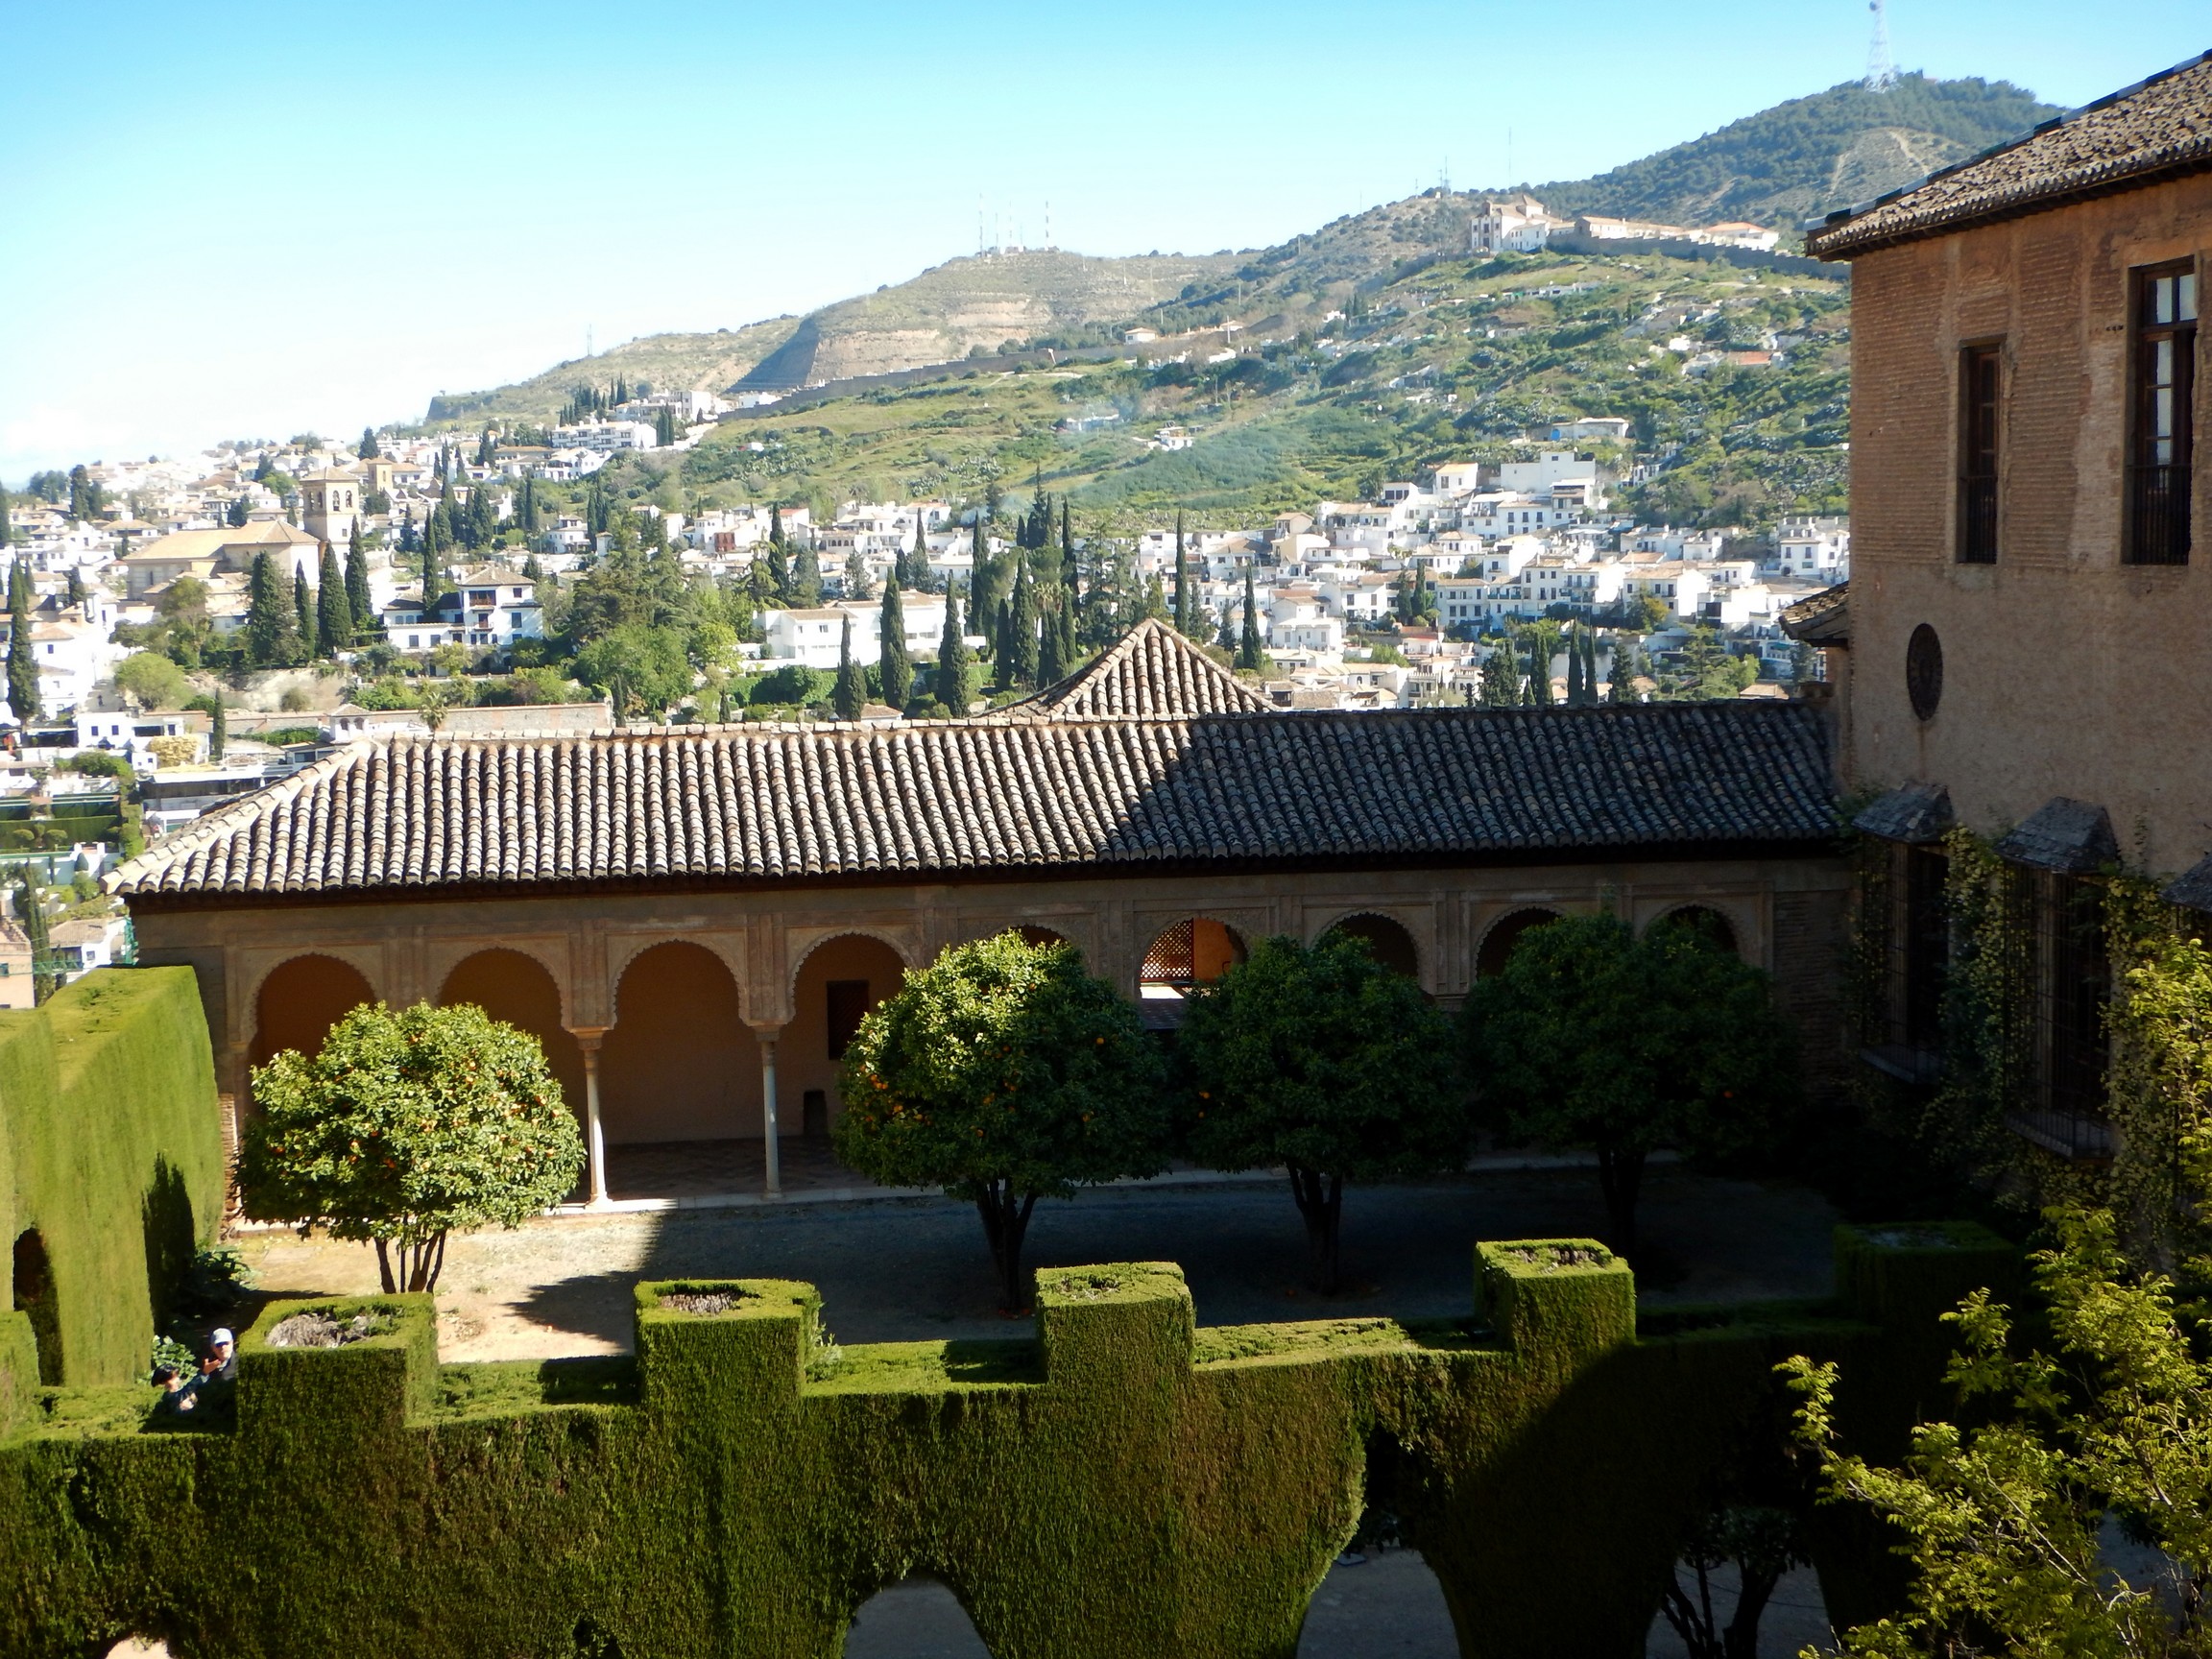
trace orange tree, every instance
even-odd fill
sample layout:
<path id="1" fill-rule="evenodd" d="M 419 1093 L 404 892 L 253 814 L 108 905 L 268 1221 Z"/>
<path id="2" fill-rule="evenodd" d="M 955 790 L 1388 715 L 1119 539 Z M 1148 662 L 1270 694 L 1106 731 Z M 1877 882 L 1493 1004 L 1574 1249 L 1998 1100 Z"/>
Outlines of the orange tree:
<path id="1" fill-rule="evenodd" d="M 846 1050 L 839 1080 L 844 1109 L 833 1138 L 840 1158 L 870 1178 L 895 1186 L 936 1186 L 977 1206 L 1009 1311 L 1025 1303 L 1020 1262 L 1026 1228 L 1039 1196 L 1071 1197 L 1079 1186 L 1153 1173 L 1164 1166 L 1168 1125 L 1162 1060 L 1129 1003 L 1084 970 L 1079 952 L 1066 943 L 1033 947 L 1012 932 L 949 949 L 927 967 L 908 974 L 902 990 L 870 1012 Z"/>
<path id="2" fill-rule="evenodd" d="M 1313 1286 L 1327 1294 L 1335 1289 L 1344 1182 L 1460 1169 L 1468 1152 L 1467 1118 L 1447 1020 L 1430 1003 L 1415 981 L 1376 962 L 1363 940 L 1331 934 L 1310 950 L 1289 937 L 1271 938 L 1192 998 L 1177 1046 L 1190 1077 L 1186 1144 L 1195 1159 L 1215 1169 L 1286 1166 L 1308 1233 Z"/>
<path id="3" fill-rule="evenodd" d="M 1635 1213 L 1648 1154 L 1669 1146 L 1690 1157 L 1725 1157 L 1752 1150 L 1774 1136 L 1798 1096 L 1793 1030 L 1774 1005 L 1768 977 L 1691 925 L 1661 922 L 1639 937 L 1614 916 L 1565 918 L 1532 929 L 1520 940 L 1503 972 L 1478 981 L 1463 1007 L 1464 1031 L 1482 1115 L 1509 1141 L 1536 1142 L 1549 1150 L 1595 1152 L 1608 1218 L 1609 1244 L 1626 1256 L 1635 1247 Z"/>
<path id="4" fill-rule="evenodd" d="M 385 1291 L 434 1291 L 449 1233 L 497 1222 L 511 1227 L 559 1202 L 571 1190 L 586 1161 L 581 1137 L 536 1038 L 469 1006 L 392 1008 L 363 1004 L 338 1022 L 314 1059 L 285 1049 L 252 1073 L 255 1112 L 248 1125 L 238 1171 L 244 1210 L 252 1218 L 325 1227 L 335 1238 L 373 1243 Z"/>

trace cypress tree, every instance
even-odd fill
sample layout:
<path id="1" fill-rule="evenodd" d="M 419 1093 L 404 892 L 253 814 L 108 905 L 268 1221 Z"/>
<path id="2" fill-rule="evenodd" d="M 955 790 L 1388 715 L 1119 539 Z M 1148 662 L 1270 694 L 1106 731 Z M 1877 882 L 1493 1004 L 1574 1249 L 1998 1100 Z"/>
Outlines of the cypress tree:
<path id="1" fill-rule="evenodd" d="M 1072 593 L 1077 578 L 1077 558 L 1072 537 L 1070 513 L 1067 499 L 1063 495 L 1060 513 L 1060 534 L 1063 578 Z"/>
<path id="2" fill-rule="evenodd" d="M 1247 565 L 1244 588 L 1243 617 L 1236 666 L 1242 670 L 1258 671 L 1262 666 L 1262 652 L 1257 618 L 1253 572 Z"/>
<path id="3" fill-rule="evenodd" d="M 1193 619 L 1190 601 L 1183 510 L 1179 508 L 1176 515 L 1173 579 L 1173 623 L 1178 633 L 1188 637 L 1193 635 Z"/>
<path id="4" fill-rule="evenodd" d="M 232 500 L 226 511 L 225 519 L 228 526 L 234 528 L 245 527 L 249 518 L 248 505 L 245 497 L 241 496 Z"/>
<path id="5" fill-rule="evenodd" d="M 249 579 L 249 609 L 245 626 L 247 661 L 250 666 L 263 667 L 275 664 L 280 656 L 284 631 L 284 601 L 278 584 L 275 564 L 267 550 L 255 553 Z"/>
<path id="6" fill-rule="evenodd" d="M 1630 705 L 1639 701 L 1634 683 L 1634 664 L 1630 648 L 1617 640 L 1612 652 L 1607 703 L 1619 706 Z"/>
<path id="7" fill-rule="evenodd" d="M 1057 671 L 1046 684 L 1065 678 L 1074 673 L 1078 665 L 1078 653 L 1075 625 L 1075 604 L 1072 594 L 1064 592 L 1056 619 L 1056 641 L 1059 663 Z"/>
<path id="8" fill-rule="evenodd" d="M 902 552 L 895 564 L 893 585 L 903 586 L 914 590 L 923 590 L 928 575 L 928 561 L 926 527 L 921 516 L 917 514 L 914 545 L 910 552 Z M 981 517 L 979 513 L 972 556 L 972 565 L 981 560 L 986 541 L 982 527 Z"/>
<path id="9" fill-rule="evenodd" d="M 358 530 L 349 547 L 346 561 L 344 582 L 349 618 L 348 640 L 349 645 L 376 632 L 376 618 L 373 613 L 366 551 L 362 544 L 362 537 Z"/>
<path id="10" fill-rule="evenodd" d="M 1582 632 L 1583 662 L 1582 677 L 1586 706 L 1597 706 L 1599 700 L 1598 692 L 1598 667 L 1596 636 L 1594 629 L 1585 628 Z"/>
<path id="11" fill-rule="evenodd" d="M 333 549 L 326 541 L 322 546 L 316 597 L 314 639 L 315 655 L 327 658 L 351 643 L 352 613 L 349 596 Z"/>
<path id="12" fill-rule="evenodd" d="M 906 644 L 900 582 L 895 579 L 885 584 L 879 614 L 879 675 L 884 702 L 895 708 L 903 709 L 912 688 L 913 673 Z"/>
<path id="13" fill-rule="evenodd" d="M 1568 663 L 1566 699 L 1568 707 L 1578 708 L 1585 704 L 1582 677 L 1582 655 L 1580 647 L 1579 626 L 1571 627 L 1568 643 Z"/>
<path id="14" fill-rule="evenodd" d="M 950 586 L 946 597 L 946 619 L 933 684 L 935 697 L 955 716 L 967 714 L 971 694 L 971 659 L 963 630 L 959 592 Z"/>
<path id="15" fill-rule="evenodd" d="M 1514 649 L 1509 641 L 1502 641 L 1492 648 L 1481 666 L 1480 698 L 1484 707 L 1504 708 L 1517 706 L 1521 701 L 1521 677 Z"/>
<path id="16" fill-rule="evenodd" d="M 210 711 L 210 735 L 209 752 L 211 760 L 221 760 L 227 746 L 227 707 L 222 689 L 218 687 L 214 694 L 212 708 Z"/>
<path id="17" fill-rule="evenodd" d="M 357 452 L 358 458 L 364 461 L 378 458 L 381 453 L 373 428 L 365 426 Z"/>
<path id="18" fill-rule="evenodd" d="M 302 656 L 311 654 L 317 638 L 315 605 L 303 568 L 296 566 L 292 592 L 294 616 L 293 622 L 298 653 Z"/>
<path id="19" fill-rule="evenodd" d="M 55 974 L 47 921 L 36 885 L 26 877 L 16 893 L 17 909 L 32 955 L 35 1005 L 43 1004 L 55 991 Z"/>
<path id="20" fill-rule="evenodd" d="M 813 607 L 821 602 L 822 583 L 818 554 L 809 542 L 801 546 L 792 566 L 790 581 L 790 601 L 797 607 Z"/>
<path id="21" fill-rule="evenodd" d="M 1008 612 L 1010 618 L 1010 654 L 1002 663 L 1002 676 L 1006 683 L 1026 687 L 1038 685 L 1041 666 L 1041 648 L 1038 634 L 1039 615 L 1035 589 L 1026 561 L 1020 567 Z"/>
<path id="22" fill-rule="evenodd" d="M 81 567 L 73 566 L 67 571 L 65 604 L 83 611 L 88 600 L 88 591 L 84 582 Z"/>
<path id="23" fill-rule="evenodd" d="M 839 719 L 852 720 L 860 717 L 865 706 L 864 680 L 859 667 L 852 658 L 852 619 L 849 613 L 843 620 L 840 648 L 840 661 L 832 696 L 832 705 Z"/>
<path id="24" fill-rule="evenodd" d="M 12 540 L 12 527 L 9 515 L 8 493 L 4 487 L 0 487 L 0 549 L 7 547 Z"/>
<path id="25" fill-rule="evenodd" d="M 767 550 L 767 579 L 769 590 L 778 605 L 787 606 L 791 603 L 792 576 L 783 541 L 779 535 L 771 539 Z"/>
<path id="26" fill-rule="evenodd" d="M 422 600 L 426 609 L 443 589 L 443 570 L 445 542 L 437 515 L 433 514 L 424 524 L 421 541 Z"/>
<path id="27" fill-rule="evenodd" d="M 1528 637 L 1530 660 L 1530 675 L 1527 700 L 1533 707 L 1552 707 L 1550 668 L 1551 636 L 1548 629 L 1537 628 L 1530 631 Z"/>
<path id="28" fill-rule="evenodd" d="M 1066 605 L 1065 597 L 1055 589 L 1047 587 L 1042 589 L 1038 599 L 1041 625 L 1038 656 L 1037 680 L 1039 685 L 1047 686 L 1056 684 L 1067 675 L 1068 669 L 1062 655 L 1061 636 L 1058 624 L 1058 613 Z"/>
<path id="29" fill-rule="evenodd" d="M 11 624 L 11 637 L 8 661 L 8 699 L 20 727 L 27 727 L 39 717 L 38 685 L 32 622 L 32 588 L 27 562 L 21 556 L 11 561 L 9 575 L 9 602 Z"/>

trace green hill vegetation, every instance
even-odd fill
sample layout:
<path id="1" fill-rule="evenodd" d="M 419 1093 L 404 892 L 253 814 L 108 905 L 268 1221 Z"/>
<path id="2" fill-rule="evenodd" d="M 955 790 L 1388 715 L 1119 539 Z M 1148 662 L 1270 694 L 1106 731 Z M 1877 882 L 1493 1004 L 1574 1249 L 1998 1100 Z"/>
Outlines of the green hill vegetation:
<path id="1" fill-rule="evenodd" d="M 1208 366 L 1218 333 L 1167 342 L 1190 361 L 1141 364 L 1122 358 L 1005 373 L 949 368 L 945 377 L 728 422 L 687 456 L 630 456 L 622 466 L 632 491 L 696 507 L 765 499 L 811 501 L 820 512 L 850 497 L 949 496 L 973 500 L 1036 487 L 1071 495 L 1078 517 L 1106 533 L 1150 524 L 1178 504 L 1221 525 L 1364 492 L 1450 460 L 1513 458 L 1560 420 L 1616 414 L 1635 422 L 1635 456 L 1659 469 L 1627 496 L 1653 517 L 1759 525 L 1786 512 L 1840 512 L 1846 492 L 1847 307 L 1843 279 L 1662 257 L 1539 254 L 1495 261 L 1437 260 L 1372 289 L 1324 288 L 1319 299 L 1351 314 L 1285 335 L 1262 334 L 1258 351 Z M 1782 341 L 1780 364 L 1686 366 L 1700 353 L 1765 350 Z M 1172 423 L 1193 436 L 1189 449 L 1147 446 L 1157 428 Z M 1607 453 L 1625 474 L 1631 456 Z"/>
<path id="2" fill-rule="evenodd" d="M 564 362 L 525 381 L 482 392 L 439 395 L 430 401 L 427 422 L 432 425 L 480 426 L 491 422 L 550 424 L 578 383 L 612 385 L 618 378 L 634 389 L 723 391 L 786 344 L 801 325 L 801 318 L 786 316 L 735 328 L 695 333 L 666 333 L 641 337 L 590 356 Z"/>
<path id="3" fill-rule="evenodd" d="M 1743 219 L 1785 229 L 1810 217 L 1863 202 L 2016 135 L 2060 111 L 2009 83 L 1967 79 L 1940 81 L 1911 73 L 1879 93 L 1855 81 L 1782 104 L 1595 178 L 1531 186 L 1554 213 L 1593 212 L 1695 226 Z"/>

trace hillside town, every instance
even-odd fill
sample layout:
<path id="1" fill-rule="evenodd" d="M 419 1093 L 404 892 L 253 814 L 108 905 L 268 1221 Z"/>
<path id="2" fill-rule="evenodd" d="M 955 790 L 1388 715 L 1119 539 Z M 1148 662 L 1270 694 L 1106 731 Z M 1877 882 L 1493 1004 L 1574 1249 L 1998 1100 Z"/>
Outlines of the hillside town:
<path id="1" fill-rule="evenodd" d="M 57 758 L 53 729 L 75 720 L 79 746 L 126 751 L 138 767 L 160 769 L 153 713 L 115 687 L 115 668 L 184 602 L 219 642 L 248 628 L 254 565 L 266 557 L 285 589 L 318 590 L 326 555 L 369 612 L 309 706 L 277 711 L 334 716 L 373 644 L 411 668 L 497 673 L 547 642 L 546 592 L 613 551 L 616 532 L 592 527 L 588 511 L 540 509 L 535 485 L 573 483 L 626 447 L 652 449 L 672 424 L 625 418 L 602 419 L 557 430 L 554 445 L 483 439 L 471 460 L 446 437 L 375 439 L 351 448 L 314 443 L 227 447 L 195 461 L 93 465 L 9 506 L 13 553 L 28 568 L 37 713 L 10 719 L 15 758 Z M 1386 482 L 1372 500 L 1325 500 L 1242 528 L 1155 526 L 1115 549 L 1145 589 L 1171 595 L 1181 551 L 1193 636 L 1237 647 L 1249 592 L 1269 697 L 1281 707 L 1375 709 L 1460 700 L 1478 691 L 1484 661 L 1527 624 L 1589 624 L 1658 665 L 1704 629 L 1749 673 L 1745 689 L 1780 690 L 1806 669 L 1776 622 L 1782 610 L 1848 576 L 1849 528 L 1839 518 L 1787 517 L 1766 535 L 1637 522 L 1610 505 L 1618 471 L 1576 443 L 1624 451 L 1627 422 L 1597 416 L 1556 423 L 1521 460 L 1439 466 L 1423 478 Z M 821 572 L 804 607 L 767 590 L 737 656 L 758 673 L 787 662 L 834 671 L 845 649 L 863 666 L 878 661 L 881 588 L 896 577 L 910 585 L 904 622 L 916 657 L 932 658 L 944 630 L 944 595 L 975 592 L 979 509 L 949 500 L 845 501 L 822 523 L 806 506 L 751 503 L 691 515 L 641 506 L 646 541 L 669 549 L 692 582 L 750 584 L 774 545 Z M 477 547 L 423 548 L 442 502 L 478 522 Z M 986 561 L 1019 548 L 1021 529 L 993 519 L 980 532 Z M 252 689 L 233 697 L 232 733 L 252 726 Z M 1108 550 L 1069 529 L 1069 545 L 1093 560 Z M 28 786 L 21 770 L 0 777 L 0 793 Z M 694 397 L 681 406 L 685 421 L 713 412 Z M 988 654 L 993 641 L 971 618 L 972 644 Z"/>

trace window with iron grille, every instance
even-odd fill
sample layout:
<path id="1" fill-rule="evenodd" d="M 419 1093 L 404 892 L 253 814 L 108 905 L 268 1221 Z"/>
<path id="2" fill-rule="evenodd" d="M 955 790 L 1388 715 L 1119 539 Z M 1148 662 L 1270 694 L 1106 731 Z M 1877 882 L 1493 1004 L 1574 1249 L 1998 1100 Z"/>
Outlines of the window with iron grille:
<path id="1" fill-rule="evenodd" d="M 1194 982 L 1194 920 L 1186 919 L 1172 925 L 1160 934 L 1146 953 L 1141 970 L 1141 985 L 1189 987 Z"/>
<path id="2" fill-rule="evenodd" d="M 2001 398 L 2001 347 L 1992 343 L 1966 347 L 1960 353 L 1960 416 L 1957 560 L 1962 563 L 1995 563 L 1997 558 L 1998 507 Z"/>
<path id="3" fill-rule="evenodd" d="M 2130 426 L 2125 545 L 2128 562 L 2151 565 L 2187 564 L 2190 546 L 2197 303 L 2197 275 L 2190 264 L 2141 269 L 2133 276 L 2130 373 Z"/>

